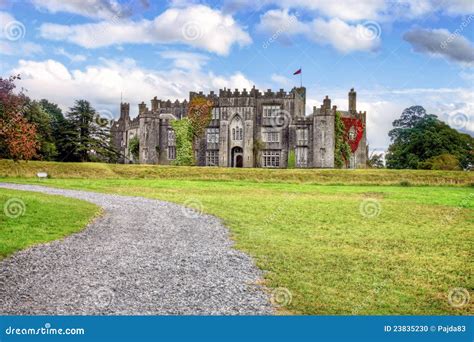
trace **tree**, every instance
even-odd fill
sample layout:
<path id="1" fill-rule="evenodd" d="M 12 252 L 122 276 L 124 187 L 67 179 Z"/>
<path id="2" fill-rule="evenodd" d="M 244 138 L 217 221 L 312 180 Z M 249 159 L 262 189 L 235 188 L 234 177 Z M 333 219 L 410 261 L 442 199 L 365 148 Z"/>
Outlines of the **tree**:
<path id="1" fill-rule="evenodd" d="M 67 160 L 68 152 L 65 147 L 63 143 L 65 140 L 66 135 L 65 134 L 66 120 L 61 110 L 57 104 L 51 102 L 46 99 L 39 100 L 39 102 L 45 112 L 49 115 L 52 135 L 52 140 L 56 148 L 56 154 L 55 159 L 60 161 Z"/>
<path id="2" fill-rule="evenodd" d="M 25 107 L 28 99 L 21 90 L 18 94 L 14 94 L 15 85 L 15 81 L 21 78 L 18 76 L 12 76 L 7 79 L 0 78 L 0 156 L 4 158 L 10 158 L 14 160 L 27 160 L 31 159 L 37 155 L 37 149 L 39 146 L 37 135 L 36 126 L 28 121 L 24 116 Z"/>
<path id="3" fill-rule="evenodd" d="M 67 114 L 67 120 L 66 124 L 64 145 L 69 153 L 68 161 L 114 161 L 119 156 L 116 150 L 112 147 L 110 131 L 107 119 L 101 118 L 87 100 L 77 100 L 74 105 Z"/>
<path id="4" fill-rule="evenodd" d="M 425 119 L 430 118 L 436 118 L 436 116 L 427 114 L 425 109 L 421 106 L 417 105 L 405 109 L 402 113 L 399 119 L 394 120 L 392 124 L 394 128 L 389 132 L 389 136 L 392 142 L 393 141 L 398 138 L 408 129 L 412 128 L 419 122 Z"/>
<path id="5" fill-rule="evenodd" d="M 38 159 L 51 160 L 57 155 L 57 152 L 55 142 L 53 136 L 51 117 L 43 108 L 39 102 L 29 100 L 26 107 L 25 112 L 25 118 L 36 126 L 37 136 L 39 144 Z"/>
<path id="6" fill-rule="evenodd" d="M 367 166 L 371 168 L 384 168 L 383 154 L 382 153 L 378 154 L 373 152 L 369 157 L 369 158 L 367 161 Z"/>
<path id="7" fill-rule="evenodd" d="M 415 169 L 427 166 L 423 163 L 431 158 L 445 154 L 452 154 L 459 162 L 459 166 L 464 168 L 473 163 L 473 158 L 474 138 L 466 134 L 462 134 L 441 121 L 434 115 L 425 114 L 421 115 L 416 114 L 414 120 L 408 120 L 406 113 L 411 113 L 410 108 L 423 108 L 419 106 L 407 108 L 402 115 L 405 119 L 405 124 L 400 125 L 398 120 L 394 121 L 394 125 L 397 124 L 397 128 L 391 131 L 391 135 L 392 143 L 389 147 L 386 157 L 386 163 L 388 168 L 404 169 Z M 418 109 L 416 113 L 426 113 L 423 109 L 422 111 Z"/>

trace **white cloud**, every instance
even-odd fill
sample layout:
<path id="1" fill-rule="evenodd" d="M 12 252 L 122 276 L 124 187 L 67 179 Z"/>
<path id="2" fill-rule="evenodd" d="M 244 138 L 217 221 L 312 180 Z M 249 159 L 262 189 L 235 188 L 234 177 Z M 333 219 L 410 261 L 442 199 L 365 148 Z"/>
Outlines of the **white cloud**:
<path id="1" fill-rule="evenodd" d="M 307 33 L 308 29 L 307 25 L 299 21 L 297 13 L 291 13 L 286 9 L 281 10 L 270 10 L 265 13 L 260 17 L 260 21 L 257 26 L 257 31 L 266 33 L 275 34 L 279 33 L 291 35 L 303 33 Z"/>
<path id="2" fill-rule="evenodd" d="M 354 25 L 350 25 L 337 18 L 326 21 L 317 18 L 312 24 L 314 34 L 312 35 L 313 40 L 323 43 L 329 44 L 341 52 L 346 53 L 357 51 L 372 51 L 378 48 L 380 44 L 380 28 L 376 26 L 373 27 L 360 24 Z"/>
<path id="3" fill-rule="evenodd" d="M 188 70 L 197 70 L 202 68 L 208 61 L 209 57 L 205 55 L 197 53 L 186 52 L 180 51 L 163 51 L 158 54 L 164 59 L 168 59 L 173 61 L 173 66 L 176 68 Z"/>
<path id="4" fill-rule="evenodd" d="M 279 74 L 272 74 L 271 77 L 271 79 L 276 86 L 286 88 L 291 88 L 293 84 L 294 86 L 294 81 L 293 81 L 287 77 Z"/>
<path id="5" fill-rule="evenodd" d="M 87 99 L 94 105 L 97 110 L 109 110 L 117 114 L 121 92 L 125 98 L 123 100 L 131 103 L 133 113 L 137 113 L 137 104 L 143 101 L 148 102 L 152 97 L 157 96 L 162 99 L 187 99 L 190 91 L 196 91 L 201 90 L 205 92 L 222 88 L 251 88 L 253 84 L 246 76 L 239 72 L 225 76 L 199 70 L 181 70 L 177 69 L 165 70 L 150 70 L 139 67 L 133 59 L 127 59 L 118 61 L 110 60 L 103 60 L 100 64 L 90 65 L 82 69 L 68 69 L 64 64 L 51 59 L 43 61 L 20 60 L 18 66 L 12 70 L 10 74 L 20 74 L 22 78 L 18 85 L 28 90 L 27 94 L 34 99 L 45 98 L 57 103 L 65 110 L 72 105 L 75 99 Z"/>
<path id="6" fill-rule="evenodd" d="M 167 44 L 180 43 L 207 50 L 222 55 L 227 55 L 234 44 L 242 46 L 251 43 L 251 38 L 235 20 L 229 15 L 202 5 L 196 5 L 185 8 L 170 8 L 152 20 L 143 20 L 139 21 L 123 20 L 111 22 L 104 22 L 68 26 L 48 23 L 41 25 L 40 33 L 43 38 L 74 43 L 87 48 L 95 48 L 119 44 Z"/>
<path id="7" fill-rule="evenodd" d="M 58 48 L 56 49 L 55 50 L 55 54 L 59 55 L 64 56 L 74 63 L 77 62 L 82 62 L 86 61 L 87 57 L 85 55 L 79 54 L 73 54 L 68 52 L 63 48 Z"/>
<path id="8" fill-rule="evenodd" d="M 336 18 L 327 21 L 323 19 L 316 19 L 310 22 L 306 22 L 300 21 L 296 15 L 288 12 L 288 10 L 270 10 L 261 16 L 259 24 L 257 26 L 258 31 L 270 34 L 269 41 L 277 40 L 281 40 L 282 36 L 288 36 L 302 34 L 311 40 L 321 44 L 329 44 L 339 51 L 345 53 L 349 53 L 355 51 L 372 51 L 377 49 L 380 44 L 381 27 L 375 22 L 367 22 L 363 24 L 352 25 L 345 22 L 340 19 Z"/>
<path id="9" fill-rule="evenodd" d="M 111 19 L 118 17 L 127 17 L 131 15 L 133 10 L 131 6 L 137 3 L 147 6 L 147 1 L 129 1 L 125 4 L 121 4 L 115 0 L 89 0 L 85 1 L 77 0 L 31 0 L 36 7 L 40 9 L 45 9 L 52 13 L 64 12 L 76 14 L 83 16 L 92 18 Z"/>

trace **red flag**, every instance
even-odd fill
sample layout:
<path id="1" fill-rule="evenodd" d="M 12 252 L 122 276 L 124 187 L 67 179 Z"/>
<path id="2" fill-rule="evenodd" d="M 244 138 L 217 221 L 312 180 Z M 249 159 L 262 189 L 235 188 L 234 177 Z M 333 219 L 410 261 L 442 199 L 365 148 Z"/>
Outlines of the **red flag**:
<path id="1" fill-rule="evenodd" d="M 293 75 L 296 75 L 301 74 L 302 70 L 301 68 L 299 69 L 296 71 L 295 71 Z"/>

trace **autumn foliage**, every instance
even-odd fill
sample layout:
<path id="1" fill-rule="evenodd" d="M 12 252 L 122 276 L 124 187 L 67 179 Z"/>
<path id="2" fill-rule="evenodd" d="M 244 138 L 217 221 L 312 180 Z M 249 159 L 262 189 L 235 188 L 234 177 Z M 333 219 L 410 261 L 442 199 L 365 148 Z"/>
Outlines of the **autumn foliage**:
<path id="1" fill-rule="evenodd" d="M 188 109 L 188 117 L 190 121 L 192 128 L 194 137 L 198 138 L 202 136 L 206 128 L 209 124 L 211 120 L 211 113 L 213 105 L 211 101 L 203 97 L 194 97 L 190 102 Z"/>
<path id="2" fill-rule="evenodd" d="M 27 100 L 27 98 L 21 91 L 18 95 L 14 93 L 15 85 L 14 83 L 20 76 L 12 76 L 7 79 L 0 78 L 0 147 L 2 154 L 14 160 L 29 160 L 36 156 L 39 145 L 37 135 L 36 126 L 28 121 L 23 114 Z"/>

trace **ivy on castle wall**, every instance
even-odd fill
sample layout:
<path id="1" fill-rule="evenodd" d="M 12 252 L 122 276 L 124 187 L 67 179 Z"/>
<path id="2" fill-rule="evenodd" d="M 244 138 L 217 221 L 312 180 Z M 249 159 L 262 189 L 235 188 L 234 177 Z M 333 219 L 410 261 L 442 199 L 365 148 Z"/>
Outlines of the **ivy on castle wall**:
<path id="1" fill-rule="evenodd" d="M 189 104 L 187 117 L 180 120 L 174 120 L 171 124 L 175 132 L 176 140 L 176 159 L 174 163 L 176 165 L 195 165 L 195 156 L 199 139 L 204 135 L 206 129 L 212 118 L 212 102 L 203 97 L 194 97 Z"/>
<path id="2" fill-rule="evenodd" d="M 187 117 L 188 117 L 191 125 L 194 138 L 200 138 L 204 133 L 212 118 L 212 114 L 211 114 L 213 106 L 211 101 L 203 97 L 194 97 L 190 102 L 188 109 Z"/>
<path id="3" fill-rule="evenodd" d="M 335 142 L 334 163 L 336 168 L 341 168 L 344 166 L 346 166 L 350 159 L 351 153 L 351 148 L 347 141 L 345 138 L 345 126 L 341 116 L 340 112 L 336 112 L 335 119 L 335 129 L 334 133 L 335 137 Z"/>
<path id="4" fill-rule="evenodd" d="M 174 162 L 175 165 L 183 166 L 187 166 L 194 165 L 194 156 L 192 142 L 193 137 L 192 128 L 189 118 L 182 118 L 184 119 L 172 121 L 171 124 L 175 133 L 176 143 L 176 158 Z"/>

